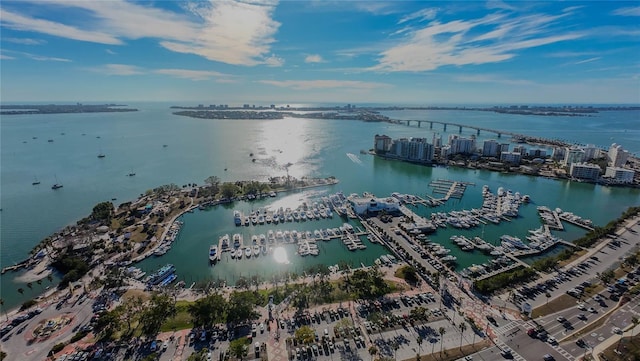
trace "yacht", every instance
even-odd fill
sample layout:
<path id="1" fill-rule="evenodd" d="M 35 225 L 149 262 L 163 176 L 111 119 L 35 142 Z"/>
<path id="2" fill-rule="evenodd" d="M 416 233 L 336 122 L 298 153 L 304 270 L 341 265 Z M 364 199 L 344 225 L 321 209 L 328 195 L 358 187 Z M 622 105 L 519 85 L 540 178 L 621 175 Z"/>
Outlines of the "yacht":
<path id="1" fill-rule="evenodd" d="M 262 255 L 267 255 L 268 250 L 266 246 L 267 245 L 262 245 L 261 244 L 260 249 L 262 253 Z"/>
<path id="2" fill-rule="evenodd" d="M 236 226 L 238 226 L 242 225 L 242 216 L 240 212 L 236 210 L 235 212 L 234 210 L 234 222 Z"/>
<path id="3" fill-rule="evenodd" d="M 216 245 L 212 245 L 210 246 L 209 255 L 209 261 L 213 263 L 217 261 L 218 257 L 218 246 Z"/>
<path id="4" fill-rule="evenodd" d="M 251 247 L 246 247 L 244 251 L 245 256 L 246 258 L 250 258 L 252 254 L 251 249 Z"/>
<path id="5" fill-rule="evenodd" d="M 233 235 L 233 245 L 236 249 L 240 247 L 241 243 L 241 235 L 238 233 L 237 233 Z M 224 242 L 223 243 L 224 245 Z"/>
<path id="6" fill-rule="evenodd" d="M 235 251 L 235 255 L 236 259 L 242 259 L 243 255 L 243 253 L 244 249 L 240 248 L 239 248 Z"/>
<path id="7" fill-rule="evenodd" d="M 254 257 L 258 257 L 260 254 L 260 246 L 256 245 L 253 245 L 253 255 Z"/>

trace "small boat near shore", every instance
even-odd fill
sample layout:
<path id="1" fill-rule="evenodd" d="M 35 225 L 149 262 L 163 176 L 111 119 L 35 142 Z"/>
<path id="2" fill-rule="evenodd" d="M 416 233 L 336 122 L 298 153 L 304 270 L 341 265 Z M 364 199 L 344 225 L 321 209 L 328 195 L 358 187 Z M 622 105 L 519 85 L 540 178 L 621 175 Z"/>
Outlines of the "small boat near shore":
<path id="1" fill-rule="evenodd" d="M 215 263 L 217 261 L 218 257 L 218 246 L 216 245 L 211 245 L 209 251 L 209 260 L 211 263 Z"/>

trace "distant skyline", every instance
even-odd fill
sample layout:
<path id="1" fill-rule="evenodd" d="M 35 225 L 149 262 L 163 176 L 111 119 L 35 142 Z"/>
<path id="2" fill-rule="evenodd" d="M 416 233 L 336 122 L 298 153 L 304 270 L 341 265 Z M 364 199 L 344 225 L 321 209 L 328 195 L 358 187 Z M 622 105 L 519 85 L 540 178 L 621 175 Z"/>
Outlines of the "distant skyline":
<path id="1" fill-rule="evenodd" d="M 410 1 L 155 1 L 147 2 L 109 1 L 23 0 L 0 2 L 0 98 L 3 103 L 26 101 L 90 102 L 95 101 L 174 101 L 183 104 L 216 104 L 375 103 L 429 105 L 434 104 L 533 104 L 537 103 L 606 104 L 640 103 L 640 1 L 562 1 L 546 2 L 524 1 L 456 1 L 450 2 Z"/>

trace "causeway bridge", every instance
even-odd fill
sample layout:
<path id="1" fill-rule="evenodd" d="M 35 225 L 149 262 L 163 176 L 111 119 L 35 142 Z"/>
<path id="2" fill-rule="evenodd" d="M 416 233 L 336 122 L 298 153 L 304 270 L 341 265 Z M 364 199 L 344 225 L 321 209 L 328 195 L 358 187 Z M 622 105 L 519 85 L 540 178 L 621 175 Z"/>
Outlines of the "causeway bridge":
<path id="1" fill-rule="evenodd" d="M 461 133 L 463 128 L 473 129 L 476 130 L 477 135 L 480 135 L 481 131 L 483 131 L 497 134 L 497 137 L 500 138 L 503 134 L 508 135 L 515 137 L 525 137 L 525 135 L 517 133 L 492 129 L 464 124 L 431 120 L 397 120 L 397 119 L 393 121 L 398 124 L 402 124 L 406 123 L 409 127 L 415 122 L 420 129 L 423 123 L 429 123 L 429 129 L 433 129 L 434 124 L 438 124 L 443 126 L 443 130 L 446 132 L 448 126 L 458 127 L 459 133 Z"/>

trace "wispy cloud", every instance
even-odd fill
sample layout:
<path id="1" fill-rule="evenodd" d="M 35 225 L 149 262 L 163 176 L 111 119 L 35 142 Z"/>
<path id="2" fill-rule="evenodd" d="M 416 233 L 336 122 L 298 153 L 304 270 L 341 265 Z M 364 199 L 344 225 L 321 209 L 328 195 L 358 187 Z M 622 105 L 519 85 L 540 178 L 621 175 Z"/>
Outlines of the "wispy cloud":
<path id="1" fill-rule="evenodd" d="M 377 88 L 389 87 L 389 84 L 374 82 L 353 81 L 341 80 L 285 80 L 281 81 L 273 80 L 261 80 L 260 83 L 297 90 L 328 89 L 336 88 L 345 89 L 370 90 Z"/>
<path id="2" fill-rule="evenodd" d="M 487 74 L 478 74 L 476 75 L 463 75 L 455 76 L 454 80 L 458 82 L 469 83 L 491 83 L 495 84 L 516 85 L 531 85 L 535 83 L 529 80 L 519 79 L 508 79 L 497 75 Z"/>
<path id="3" fill-rule="evenodd" d="M 499 0 L 491 0 L 487 1 L 486 6 L 489 9 L 493 9 L 512 10 L 516 10 L 516 8 L 515 7 L 508 4 L 503 1 Z"/>
<path id="4" fill-rule="evenodd" d="M 324 60 L 320 55 L 316 54 L 310 54 L 305 57 L 305 62 L 308 63 L 320 63 L 324 62 Z"/>
<path id="5" fill-rule="evenodd" d="M 558 58 L 578 57 L 585 56 L 589 56 L 598 54 L 601 52 L 589 51 L 560 51 L 562 52 L 558 52 L 550 53 L 546 55 L 547 57 Z"/>
<path id="6" fill-rule="evenodd" d="M 11 56 L 10 56 L 0 53 L 0 60 L 13 60 L 16 58 Z"/>
<path id="7" fill-rule="evenodd" d="M 110 49 L 105 49 L 105 52 L 108 54 L 112 55 L 116 55 L 117 53 L 114 51 Z"/>
<path id="8" fill-rule="evenodd" d="M 633 7 L 625 7 L 617 9 L 612 12 L 613 15 L 624 16 L 640 16 L 640 6 L 637 6 Z"/>
<path id="9" fill-rule="evenodd" d="M 127 76 L 144 74 L 145 73 L 144 69 L 136 66 L 123 64 L 106 64 L 101 66 L 88 68 L 88 70 L 106 75 Z"/>
<path id="10" fill-rule="evenodd" d="M 556 25 L 559 19 L 569 15 L 569 12 L 558 15 L 536 14 L 511 18 L 505 13 L 488 14 L 482 18 L 466 20 L 456 20 L 442 23 L 434 20 L 426 26 L 413 29 L 400 41 L 379 54 L 379 63 L 368 70 L 378 71 L 407 71 L 411 72 L 430 71 L 448 65 L 460 66 L 474 64 L 497 63 L 517 57 L 517 51 L 583 37 L 584 33 L 562 33 Z"/>
<path id="11" fill-rule="evenodd" d="M 426 8 L 407 15 L 401 18 L 398 22 L 398 24 L 400 24 L 417 19 L 421 21 L 426 20 L 431 20 L 435 17 L 437 13 L 437 9 L 435 8 Z"/>
<path id="12" fill-rule="evenodd" d="M 1 40 L 18 44 L 27 45 L 40 45 L 48 43 L 45 40 L 28 38 L 4 38 Z"/>
<path id="13" fill-rule="evenodd" d="M 229 75 L 214 71 L 200 70 L 178 69 L 158 69 L 153 71 L 154 73 L 168 75 L 180 78 L 198 81 L 208 80 L 214 78 L 224 78 L 230 81 Z"/>
<path id="14" fill-rule="evenodd" d="M 591 58 L 579 61 L 573 63 L 573 65 L 577 65 L 581 64 L 590 63 L 601 59 L 601 57 L 593 57 Z"/>
<path id="15" fill-rule="evenodd" d="M 5 9 L 0 9 L 0 24 L 8 28 L 16 30 L 42 33 L 74 40 L 116 45 L 122 43 L 118 38 L 109 34 L 104 32 L 79 29 L 75 27 L 66 25 L 48 20 L 31 18 Z"/>
<path id="16" fill-rule="evenodd" d="M 40 55 L 27 52 L 18 51 L 5 49 L 4 51 L 11 54 L 15 55 L 19 57 L 39 61 L 43 61 L 64 62 L 72 62 L 72 60 L 70 59 L 57 57 Z M 11 57 L 14 58 L 16 57 Z"/>
<path id="17" fill-rule="evenodd" d="M 36 18 L 3 9 L 1 15 L 2 26 L 16 30 L 36 32 L 76 40 L 112 45 L 122 45 L 125 40 L 146 38 L 159 39 L 160 45 L 171 51 L 198 55 L 210 60 L 231 64 L 248 66 L 262 64 L 276 66 L 283 63 L 282 59 L 272 56 L 269 46 L 275 41 L 274 36 L 281 24 L 271 18 L 277 1 L 215 1 L 203 2 L 189 8 L 194 16 L 180 15 L 170 11 L 122 0 L 70 2 L 66 0 L 50 0 L 39 4 L 47 6 L 69 7 L 78 8 L 88 12 L 87 28 L 82 28 L 44 19 Z"/>

